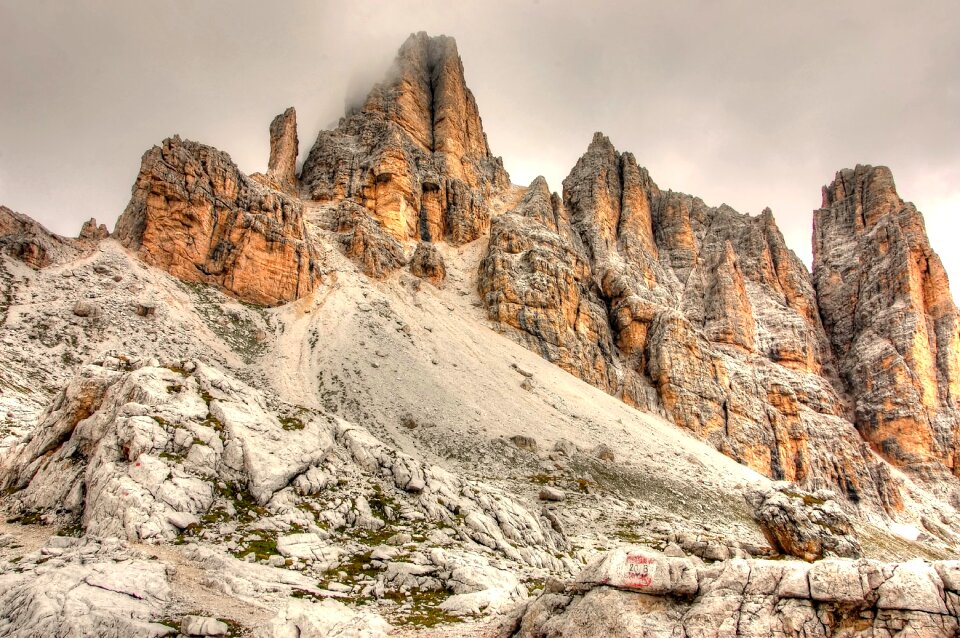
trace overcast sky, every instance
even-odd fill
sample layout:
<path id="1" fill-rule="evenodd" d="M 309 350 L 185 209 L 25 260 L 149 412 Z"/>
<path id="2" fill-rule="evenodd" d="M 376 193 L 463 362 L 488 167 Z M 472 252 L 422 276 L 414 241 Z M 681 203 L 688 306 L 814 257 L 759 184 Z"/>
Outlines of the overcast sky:
<path id="1" fill-rule="evenodd" d="M 929 233 L 954 282 L 960 281 L 960 251 L 954 250 L 960 209 L 960 5 L 955 0 L 906 2 L 881 0 L 588 2 L 582 1 L 380 1 L 317 2 L 0 0 L 0 203 L 34 217 L 56 232 L 75 236 L 83 220 L 92 216 L 112 227 L 127 202 L 143 151 L 174 133 L 227 150 L 245 173 L 266 169 L 269 120 L 290 104 L 298 109 L 302 160 L 319 130 L 335 124 L 349 95 L 363 92 L 383 74 L 400 44 L 412 30 L 455 36 L 494 153 L 501 155 L 514 182 L 525 184 L 542 173 L 555 191 L 597 130 L 605 132 L 620 151 L 632 151 L 661 187 L 679 190 L 753 214 L 770 205 L 791 247 L 810 264 L 811 211 L 820 206 L 820 189 L 839 169 L 861 163 L 890 165 L 901 195 L 924 211 Z"/>

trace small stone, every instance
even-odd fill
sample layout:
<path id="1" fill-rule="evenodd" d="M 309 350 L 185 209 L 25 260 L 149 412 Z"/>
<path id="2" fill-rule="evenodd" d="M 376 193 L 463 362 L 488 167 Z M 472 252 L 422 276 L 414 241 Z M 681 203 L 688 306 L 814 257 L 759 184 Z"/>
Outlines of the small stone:
<path id="1" fill-rule="evenodd" d="M 182 530 L 187 528 L 192 525 L 199 525 L 199 520 L 195 515 L 186 512 L 172 511 L 173 512 L 168 512 L 166 518 L 169 523 Z"/>
<path id="2" fill-rule="evenodd" d="M 539 493 L 539 498 L 544 501 L 559 502 L 564 501 L 566 497 L 565 493 L 561 490 L 548 486 L 544 486 Z"/>
<path id="3" fill-rule="evenodd" d="M 518 448 L 524 450 L 534 452 L 538 450 L 537 440 L 532 437 L 524 435 L 515 435 L 510 437 L 510 441 Z"/>
<path id="4" fill-rule="evenodd" d="M 680 546 L 675 543 L 669 543 L 663 550 L 664 555 L 671 557 L 679 558 L 683 558 L 687 555 Z"/>
<path id="5" fill-rule="evenodd" d="M 73 314 L 79 317 L 86 318 L 95 318 L 100 316 L 101 312 L 100 307 L 93 303 L 81 300 L 76 303 L 73 308 Z"/>
<path id="6" fill-rule="evenodd" d="M 594 448 L 592 453 L 598 459 L 610 462 L 614 462 L 616 457 L 612 448 L 605 444 L 600 444 Z"/>

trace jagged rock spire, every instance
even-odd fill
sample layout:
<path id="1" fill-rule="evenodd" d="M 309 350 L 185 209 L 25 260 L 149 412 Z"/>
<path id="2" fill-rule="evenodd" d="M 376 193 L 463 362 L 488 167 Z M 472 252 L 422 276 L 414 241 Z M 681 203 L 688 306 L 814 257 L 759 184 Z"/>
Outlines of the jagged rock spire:
<path id="1" fill-rule="evenodd" d="M 296 110 L 290 107 L 281 114 L 276 116 L 270 126 L 270 154 L 267 174 L 277 182 L 281 190 L 296 197 L 298 189 L 297 185 L 296 164 L 299 148 L 298 144 Z"/>
<path id="2" fill-rule="evenodd" d="M 489 213 L 485 199 L 510 183 L 499 158 L 491 156 L 474 96 L 467 87 L 455 41 L 447 36 L 430 37 L 423 32 L 411 35 L 401 48 L 386 81 L 374 86 L 362 107 L 342 120 L 336 130 L 321 132 L 305 163 L 301 178 L 312 199 L 326 202 L 349 199 L 368 208 L 386 232 L 398 240 L 417 239 L 428 241 L 446 240 L 457 244 L 475 240 L 489 228 Z"/>
<path id="3" fill-rule="evenodd" d="M 887 459 L 900 466 L 928 466 L 939 462 L 958 472 L 958 431 L 960 399 L 960 323 L 942 263 L 930 246 L 921 215 L 913 205 L 899 198 L 890 170 L 885 167 L 859 166 L 838 172 L 833 182 L 823 189 L 823 207 L 814 213 L 814 280 L 825 325 L 847 390 L 856 402 L 855 423 L 865 438 Z"/>

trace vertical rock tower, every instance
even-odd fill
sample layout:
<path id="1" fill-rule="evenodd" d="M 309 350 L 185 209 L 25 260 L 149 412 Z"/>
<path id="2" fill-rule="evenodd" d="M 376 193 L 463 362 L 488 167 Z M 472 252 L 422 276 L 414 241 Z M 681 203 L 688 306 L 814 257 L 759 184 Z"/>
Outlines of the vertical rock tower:
<path id="1" fill-rule="evenodd" d="M 487 198 L 510 183 L 500 159 L 491 155 L 475 100 L 465 83 L 462 65 L 454 39 L 445 36 L 431 37 L 422 32 L 413 35 L 402 45 L 387 81 L 375 86 L 360 109 L 346 116 L 335 130 L 320 133 L 303 167 L 301 179 L 310 198 L 323 202 L 350 200 L 368 209 L 387 233 L 397 240 L 447 241 L 458 244 L 474 241 L 489 229 Z"/>
<path id="2" fill-rule="evenodd" d="M 847 391 L 855 401 L 855 424 L 863 436 L 880 454 L 896 465 L 934 473 L 942 465 L 957 473 L 958 434 L 960 390 L 960 332 L 957 309 L 952 298 L 944 268 L 930 246 L 922 217 L 915 207 L 898 196 L 891 173 L 887 167 L 859 166 L 839 172 L 832 183 L 823 189 L 823 207 L 815 213 L 813 277 L 824 322 Z"/>

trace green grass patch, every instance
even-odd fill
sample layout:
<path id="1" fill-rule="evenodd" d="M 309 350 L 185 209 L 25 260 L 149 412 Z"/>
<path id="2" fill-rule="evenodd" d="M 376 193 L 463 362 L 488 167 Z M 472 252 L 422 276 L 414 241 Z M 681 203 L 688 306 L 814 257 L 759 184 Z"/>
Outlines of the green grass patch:
<path id="1" fill-rule="evenodd" d="M 410 609 L 399 613 L 391 619 L 395 625 L 425 628 L 429 628 L 444 624 L 460 623 L 464 621 L 463 617 L 453 616 L 439 606 L 453 594 L 445 590 L 422 590 L 414 589 L 409 592 L 409 596 L 399 592 L 387 592 L 384 597 L 402 604 L 406 602 L 411 605 Z"/>
<path id="2" fill-rule="evenodd" d="M 289 431 L 303 430 L 306 427 L 302 420 L 295 416 L 280 416 L 278 419 L 283 429 Z"/>
<path id="3" fill-rule="evenodd" d="M 248 523 L 253 521 L 268 514 L 267 510 L 263 507 L 259 505 L 246 488 L 232 483 L 217 488 L 219 493 L 223 498 L 230 500 L 233 503 L 236 514 L 236 519 L 241 523 Z"/>

